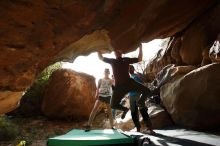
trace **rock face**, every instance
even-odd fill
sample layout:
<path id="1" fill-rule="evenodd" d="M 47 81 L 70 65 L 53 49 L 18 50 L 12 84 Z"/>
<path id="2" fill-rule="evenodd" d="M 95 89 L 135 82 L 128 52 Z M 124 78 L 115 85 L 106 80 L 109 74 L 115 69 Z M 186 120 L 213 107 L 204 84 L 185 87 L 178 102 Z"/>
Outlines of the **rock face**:
<path id="1" fill-rule="evenodd" d="M 171 54 L 170 44 L 173 40 L 171 39 L 167 39 L 163 41 L 162 48 L 158 51 L 156 55 L 150 62 L 151 63 L 148 63 L 145 70 L 145 74 L 150 77 L 151 81 L 153 81 L 158 73 L 162 70 L 163 70 L 164 67 L 170 64 L 174 64 L 176 62 L 172 59 Z"/>
<path id="2" fill-rule="evenodd" d="M 161 56 L 160 55 L 155 59 L 153 60 L 151 64 L 148 68 L 147 70 L 149 71 L 151 70 L 155 72 L 154 75 L 162 68 L 167 65 L 172 63 L 178 65 L 191 65 L 198 66 L 205 65 L 211 63 L 212 57 L 210 60 L 209 51 L 214 42 L 218 39 L 218 35 L 220 31 L 220 17 L 218 17 L 220 14 L 220 3 L 216 1 L 216 3 L 205 12 L 195 19 L 186 27 L 182 30 L 178 32 L 170 38 L 170 43 L 166 46 L 163 49 L 165 53 Z M 159 52 L 163 52 L 162 50 Z"/>
<path id="3" fill-rule="evenodd" d="M 134 50 L 137 45 L 140 41 L 149 41 L 156 38 L 163 38 L 171 36 L 187 27 L 193 21 L 202 14 L 206 12 L 215 5 L 215 1 L 205 0 L 201 1 L 195 0 L 175 1 L 177 0 L 149 1 L 142 0 L 138 1 L 134 0 L 129 1 L 125 0 L 104 0 L 87 1 L 83 0 L 73 1 L 36 0 L 32 1 L 19 0 L 15 1 L 5 0 L 1 0 L 0 5 L 0 17 L 2 18 L 0 22 L 0 32 L 1 36 L 0 41 L 1 52 L 0 57 L 0 77 L 1 81 L 0 86 L 1 90 L 24 91 L 31 85 L 37 74 L 52 62 L 67 59 L 72 59 L 81 54 L 86 54 L 104 47 L 106 50 L 113 49 L 119 49 L 125 52 L 130 50 Z"/>
<path id="4" fill-rule="evenodd" d="M 150 116 L 152 123 L 152 127 L 155 129 L 163 128 L 167 126 L 172 126 L 173 124 L 168 114 L 164 109 L 157 105 L 152 105 L 148 110 L 148 112 Z M 118 128 L 125 130 L 130 130 L 134 128 L 135 126 L 132 120 L 130 110 L 127 114 L 125 119 L 121 120 L 120 117 L 117 120 L 118 123 L 117 124 Z M 141 126 L 143 130 L 147 127 L 146 126 L 143 121 L 141 115 L 139 114 L 140 116 Z"/>
<path id="5" fill-rule="evenodd" d="M 164 127 L 173 125 L 172 121 L 167 112 L 167 111 L 158 104 L 150 103 L 152 102 L 147 101 L 148 113 L 151 119 L 152 125 L 153 128 L 155 129 L 164 128 Z M 121 115 L 117 116 L 117 118 L 116 119 L 118 128 L 125 130 L 130 130 L 134 128 L 135 126 L 131 117 L 131 114 L 130 109 L 129 111 L 126 115 L 125 119 L 122 120 L 121 117 Z M 142 130 L 143 128 L 143 131 L 146 127 L 145 122 L 144 124 L 143 119 L 140 113 L 139 114 Z M 129 106 L 130 105 L 126 106 L 129 107 Z"/>
<path id="6" fill-rule="evenodd" d="M 173 125 L 171 118 L 170 119 L 169 115 L 166 110 L 159 105 L 155 104 L 150 104 L 152 105 L 148 108 L 148 112 L 150 116 L 152 123 L 153 128 L 157 129 L 162 128 Z"/>
<path id="7" fill-rule="evenodd" d="M 95 94 L 96 88 L 95 81 L 94 77 L 82 73 L 78 73 L 74 71 L 65 69 L 61 69 L 63 70 L 58 70 L 53 73 L 50 80 L 49 84 L 46 90 L 42 105 L 42 111 L 47 117 L 54 118 L 66 118 L 77 119 L 88 118 L 95 101 Z"/>
<path id="8" fill-rule="evenodd" d="M 214 128 L 219 127 L 220 119 L 220 100 L 219 96 L 220 86 L 219 82 L 220 80 L 220 63 L 213 64 L 207 65 L 192 71 L 185 75 L 181 75 L 177 77 L 170 82 L 161 87 L 161 96 L 163 103 L 167 109 L 171 116 L 174 122 L 179 125 L 186 126 L 191 128 L 200 129 L 210 129 Z"/>
<path id="9" fill-rule="evenodd" d="M 19 102 L 23 93 L 24 92 L 14 92 L 7 91 L 3 92 L 0 92 L 0 115 L 4 114 L 5 113 L 9 112 L 13 110 L 19 106 Z"/>

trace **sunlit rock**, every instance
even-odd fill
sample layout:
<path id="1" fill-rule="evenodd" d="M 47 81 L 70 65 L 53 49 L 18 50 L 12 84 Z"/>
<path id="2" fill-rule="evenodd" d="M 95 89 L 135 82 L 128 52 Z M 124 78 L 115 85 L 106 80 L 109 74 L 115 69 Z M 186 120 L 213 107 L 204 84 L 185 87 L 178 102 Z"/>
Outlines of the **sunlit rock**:
<path id="1" fill-rule="evenodd" d="M 162 86 L 160 94 L 164 105 L 171 116 L 173 120 L 177 125 L 181 125 L 187 127 L 199 129 L 209 129 L 218 127 L 220 122 L 220 115 L 219 117 L 220 109 L 220 97 L 219 99 L 220 91 L 220 83 L 219 85 L 220 78 L 219 73 L 220 75 L 220 63 L 210 64 L 194 70 L 184 75 L 180 75 L 173 79 L 169 82 Z"/>
<path id="2" fill-rule="evenodd" d="M 172 124 L 172 122 L 168 114 L 160 105 L 148 102 L 147 103 L 148 109 L 148 113 L 151 119 L 152 123 L 152 127 L 155 129 L 159 128 L 163 128 L 167 126 L 171 126 Z M 131 112 L 129 111 L 126 116 L 123 120 L 119 117 L 122 115 L 117 116 L 116 120 L 117 122 L 117 127 L 122 129 L 125 130 L 131 130 L 136 127 L 135 126 L 131 117 Z M 139 112 L 139 117 L 141 124 L 142 129 L 143 131 L 146 127 L 145 122 L 144 124 L 143 119 L 140 113 Z"/>
<path id="3" fill-rule="evenodd" d="M 42 105 L 42 112 L 43 112 L 45 116 L 52 118 L 66 118 L 73 119 L 77 120 L 82 118 L 87 119 L 94 105 L 95 99 L 95 94 L 96 88 L 95 81 L 94 77 L 91 76 L 83 73 L 79 73 L 71 70 L 64 69 L 53 72 L 50 81 L 46 89 Z"/>

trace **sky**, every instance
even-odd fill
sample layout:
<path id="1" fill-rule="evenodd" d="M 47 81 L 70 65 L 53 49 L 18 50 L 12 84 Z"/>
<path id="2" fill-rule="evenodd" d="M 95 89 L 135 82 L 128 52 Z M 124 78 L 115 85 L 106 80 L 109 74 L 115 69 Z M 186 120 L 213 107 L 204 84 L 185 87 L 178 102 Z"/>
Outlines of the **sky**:
<path id="1" fill-rule="evenodd" d="M 111 77 L 112 73 L 111 66 L 108 64 L 98 59 L 98 56 L 96 52 L 91 54 L 87 56 L 81 56 L 77 57 L 73 63 L 70 63 L 64 62 L 62 66 L 64 68 L 66 68 L 74 70 L 78 72 L 81 72 L 86 73 L 95 77 L 96 79 L 96 84 L 98 80 L 103 77 L 105 68 L 109 68 L 111 73 L 110 74 Z M 158 39 L 156 39 L 148 43 L 144 43 L 142 44 L 143 52 L 143 60 L 149 61 L 149 60 L 153 58 L 161 47 L 162 40 Z M 138 55 L 138 48 L 137 50 L 123 55 L 125 57 L 137 57 Z M 113 51 L 112 53 L 108 54 L 103 54 L 104 57 L 115 58 Z M 134 66 L 136 67 L 135 64 Z"/>

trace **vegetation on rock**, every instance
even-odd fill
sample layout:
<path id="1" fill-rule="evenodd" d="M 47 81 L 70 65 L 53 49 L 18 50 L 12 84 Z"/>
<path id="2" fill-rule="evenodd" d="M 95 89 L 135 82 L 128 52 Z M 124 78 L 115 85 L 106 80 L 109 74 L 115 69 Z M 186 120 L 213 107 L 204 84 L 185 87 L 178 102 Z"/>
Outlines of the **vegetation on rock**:
<path id="1" fill-rule="evenodd" d="M 34 82 L 30 88 L 26 91 L 21 100 L 19 108 L 14 111 L 11 113 L 9 114 L 17 115 L 28 116 L 32 116 L 41 115 L 41 105 L 44 92 L 45 87 L 48 83 L 50 77 L 52 73 L 56 70 L 61 68 L 62 66 L 60 62 L 58 62 L 48 67 L 40 73 L 38 77 Z"/>

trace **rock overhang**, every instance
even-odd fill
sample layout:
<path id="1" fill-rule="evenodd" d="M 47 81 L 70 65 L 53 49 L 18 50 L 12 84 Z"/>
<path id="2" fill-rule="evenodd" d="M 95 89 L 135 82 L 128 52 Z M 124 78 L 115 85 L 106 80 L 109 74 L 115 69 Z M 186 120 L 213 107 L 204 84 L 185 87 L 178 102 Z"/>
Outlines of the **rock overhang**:
<path id="1" fill-rule="evenodd" d="M 47 1 L 37 0 L 33 1 L 19 0 L 15 1 L 9 0 L 2 0 L 0 3 L 0 15 L 1 19 L 0 24 L 0 45 L 1 49 L 0 60 L 0 92 L 11 91 L 15 92 L 24 91 L 30 86 L 38 74 L 46 67 L 50 64 L 57 61 L 71 61 L 78 56 L 87 54 L 102 49 L 109 51 L 116 49 L 120 49 L 125 53 L 135 49 L 140 42 L 147 42 L 157 38 L 166 38 L 184 30 L 197 20 L 202 15 L 218 4 L 216 0 L 205 0 L 201 1 L 197 0 L 187 0 L 183 1 L 169 0 L 158 1 L 134 0 L 129 1 L 125 0 L 104 0 L 86 1 L 82 0 L 74 1 L 45 0 Z M 218 28 L 216 26 L 212 28 Z"/>

